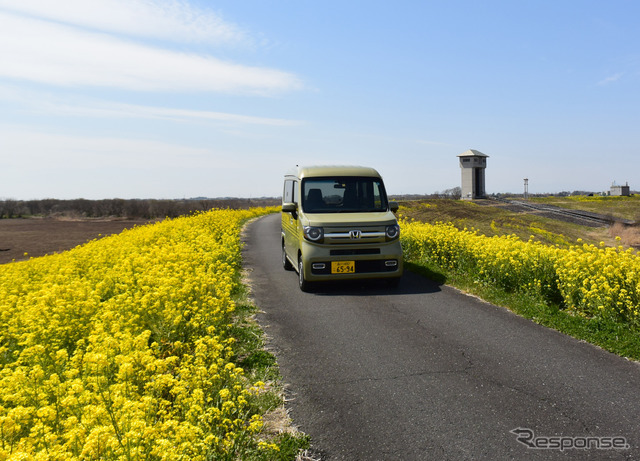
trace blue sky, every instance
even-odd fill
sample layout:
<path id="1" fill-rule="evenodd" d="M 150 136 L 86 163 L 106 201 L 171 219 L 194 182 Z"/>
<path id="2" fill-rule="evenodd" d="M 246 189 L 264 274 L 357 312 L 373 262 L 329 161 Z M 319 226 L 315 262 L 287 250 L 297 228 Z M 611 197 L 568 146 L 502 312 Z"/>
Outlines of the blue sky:
<path id="1" fill-rule="evenodd" d="M 428 194 L 461 185 L 457 155 L 470 148 L 488 154 L 487 192 L 521 192 L 526 176 L 530 193 L 581 190 L 605 191 L 614 181 L 640 190 L 640 38 L 637 27 L 640 3 L 634 0 L 590 1 L 312 1 L 219 0 L 215 1 L 139 0 L 0 0 L 0 152 L 3 175 L 0 197 L 13 199 L 246 197 L 279 196 L 282 174 L 297 164 L 362 164 L 379 169 L 391 194 Z"/>

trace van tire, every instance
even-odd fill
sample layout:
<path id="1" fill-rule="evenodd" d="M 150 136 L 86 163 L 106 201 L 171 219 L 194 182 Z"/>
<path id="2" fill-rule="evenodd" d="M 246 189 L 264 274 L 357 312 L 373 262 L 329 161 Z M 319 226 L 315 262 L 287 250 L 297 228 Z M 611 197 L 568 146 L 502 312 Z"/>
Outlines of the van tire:
<path id="1" fill-rule="evenodd" d="M 298 271 L 299 287 L 301 291 L 305 292 L 309 292 L 311 288 L 311 282 L 307 281 L 304 276 L 304 268 L 303 261 L 301 256 L 299 256 L 298 263 Z"/>
<path id="2" fill-rule="evenodd" d="M 294 267 L 289 260 L 286 254 L 285 246 L 283 241 L 282 248 L 282 262 L 284 270 L 289 271 L 293 271 Z"/>

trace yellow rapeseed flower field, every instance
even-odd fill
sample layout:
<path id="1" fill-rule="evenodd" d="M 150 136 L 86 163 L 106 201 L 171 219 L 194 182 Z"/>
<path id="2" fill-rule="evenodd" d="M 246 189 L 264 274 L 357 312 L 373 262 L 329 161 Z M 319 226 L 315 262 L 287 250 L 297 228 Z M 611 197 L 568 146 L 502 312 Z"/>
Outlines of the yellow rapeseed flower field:
<path id="1" fill-rule="evenodd" d="M 578 315 L 589 317 L 602 317 L 640 327 L 640 260 L 637 253 L 632 249 L 625 250 L 622 246 L 614 247 L 587 245 L 580 241 L 568 248 L 543 245 L 533 239 L 524 241 L 513 235 L 488 237 L 467 229 L 459 230 L 451 224 L 441 223 L 431 224 L 405 220 L 401 222 L 402 242 L 406 258 L 417 262 L 429 260 L 446 270 L 470 275 L 479 283 L 497 286 L 509 292 L 531 292 L 551 301 L 560 302 L 562 306 Z"/>
<path id="2" fill-rule="evenodd" d="M 264 452 L 268 458 L 278 447 L 259 438 L 263 420 L 252 403 L 265 384 L 250 381 L 232 359 L 234 339 L 229 333 L 234 309 L 233 294 L 238 285 L 241 262 L 239 235 L 242 222 L 275 209 L 247 210 L 217 210 L 140 227 L 82 245 L 67 252 L 0 266 L 0 460 L 130 460 L 137 459 L 182 460 L 241 459 L 243 451 Z"/>

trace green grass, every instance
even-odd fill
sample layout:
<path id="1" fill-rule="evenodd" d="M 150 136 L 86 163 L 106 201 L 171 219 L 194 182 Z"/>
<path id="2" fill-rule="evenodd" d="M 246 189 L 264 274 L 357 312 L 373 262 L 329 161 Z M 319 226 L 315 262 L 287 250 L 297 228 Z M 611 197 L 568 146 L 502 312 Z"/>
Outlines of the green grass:
<path id="1" fill-rule="evenodd" d="M 493 304 L 507 308 L 517 314 L 537 323 L 598 346 L 613 353 L 635 360 L 640 360 L 640 331 L 635 327 L 607 319 L 582 317 L 565 310 L 557 303 L 517 291 L 511 292 L 477 283 L 473 274 L 448 271 L 428 260 L 416 261 L 405 261 L 406 268 L 442 284 L 447 284 L 479 297 Z M 431 223 L 450 222 L 459 228 L 474 228 L 486 236 L 514 234 L 527 241 L 530 235 L 535 235 L 536 239 L 550 245 L 567 246 L 581 237 L 585 243 L 615 242 L 607 233 L 607 229 L 595 230 L 591 228 L 509 211 L 499 206 L 483 205 L 476 203 L 442 199 L 401 202 L 400 214 L 405 218 Z M 594 208 L 590 211 L 601 213 L 603 208 Z M 633 203 L 613 200 L 617 206 L 621 203 Z M 601 201 L 604 207 L 612 202 Z"/>
<path id="2" fill-rule="evenodd" d="M 566 208 L 593 212 L 622 219 L 630 220 L 636 222 L 640 222 L 640 195 L 635 195 L 631 196 L 580 196 L 558 197 L 535 197 L 530 199 L 531 202 L 552 205 Z"/>
<path id="3" fill-rule="evenodd" d="M 450 222 L 459 229 L 476 229 L 479 233 L 487 236 L 502 235 L 516 235 L 524 240 L 529 240 L 530 236 L 545 244 L 567 247 L 576 243 L 577 239 L 581 238 L 585 243 L 598 245 L 601 240 L 610 245 L 615 245 L 615 240 L 606 227 L 599 228 L 577 225 L 532 214 L 511 212 L 500 202 L 486 201 L 473 202 L 447 199 L 428 199 L 416 201 L 401 201 L 399 213 L 405 217 L 432 224 L 439 222 Z"/>
<path id="4" fill-rule="evenodd" d="M 640 360 L 640 331 L 625 324 L 618 323 L 611 320 L 596 318 L 591 319 L 574 315 L 563 309 L 557 304 L 551 304 L 542 299 L 520 292 L 507 292 L 492 286 L 485 286 L 475 282 L 472 275 L 451 273 L 446 271 L 429 261 L 413 262 L 405 262 L 406 267 L 413 272 L 418 273 L 439 283 L 449 285 L 480 298 L 495 305 L 507 308 L 513 312 L 536 323 L 598 346 L 612 353 L 635 360 Z"/>
<path id="5" fill-rule="evenodd" d="M 254 318 L 258 311 L 257 307 L 249 300 L 248 289 L 246 285 L 240 283 L 234 295 L 236 306 L 233 323 L 229 332 L 236 341 L 233 346 L 237 365 L 241 367 L 251 382 L 261 381 L 267 383 L 266 391 L 260 394 L 255 400 L 254 404 L 263 416 L 271 413 L 275 415 L 281 414 L 286 416 L 286 412 L 280 412 L 274 411 L 284 406 L 284 400 L 280 374 L 275 356 L 265 349 L 264 333 Z M 271 431 L 265 426 L 260 436 L 267 441 L 278 445 L 279 450 L 275 458 L 271 457 L 269 461 L 294 461 L 300 453 L 310 447 L 310 437 L 292 428 L 284 432 Z M 246 460 L 262 461 L 262 453 L 245 453 Z M 289 426 L 289 420 L 279 420 L 276 425 L 280 428 Z"/>

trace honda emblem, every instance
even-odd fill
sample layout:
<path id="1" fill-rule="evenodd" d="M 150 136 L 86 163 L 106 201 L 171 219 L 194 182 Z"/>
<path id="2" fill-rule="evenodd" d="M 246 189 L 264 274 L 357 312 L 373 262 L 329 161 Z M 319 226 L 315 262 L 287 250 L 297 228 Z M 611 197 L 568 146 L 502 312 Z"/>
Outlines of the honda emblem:
<path id="1" fill-rule="evenodd" d="M 362 235 L 362 232 L 359 230 L 350 230 L 349 233 L 351 239 L 360 239 Z"/>

